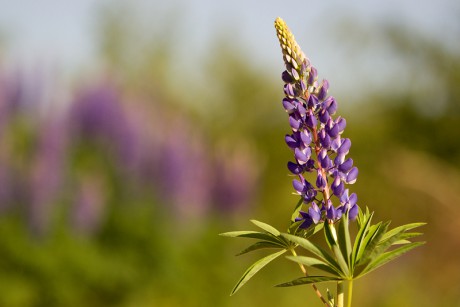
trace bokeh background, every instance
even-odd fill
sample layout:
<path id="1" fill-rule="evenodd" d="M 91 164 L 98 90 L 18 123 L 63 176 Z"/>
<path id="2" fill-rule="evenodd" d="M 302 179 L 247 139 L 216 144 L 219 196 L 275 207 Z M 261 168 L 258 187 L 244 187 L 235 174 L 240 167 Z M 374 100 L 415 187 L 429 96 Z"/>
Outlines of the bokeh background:
<path id="1" fill-rule="evenodd" d="M 346 136 L 354 142 L 350 154 L 361 173 L 352 189 L 358 194 L 360 206 L 376 211 L 377 220 L 392 220 L 393 226 L 423 220 L 427 244 L 355 283 L 354 306 L 460 306 L 460 126 L 460 2 L 453 0 L 431 1 L 226 1 L 94 1 L 5 1 L 0 12 L 0 290 L 0 306 L 313 306 L 320 303 L 309 287 L 271 288 L 276 284 L 301 276 L 295 264 L 277 259 L 231 298 L 229 292 L 246 268 L 265 252 L 233 257 L 250 242 L 219 237 L 220 232 L 254 228 L 248 219 L 255 218 L 285 230 L 295 201 L 286 165 L 292 155 L 284 144 L 284 134 L 290 130 L 281 104 L 283 64 L 272 21 L 279 15 L 285 19 L 321 77 L 330 80 L 330 93 L 339 101 L 339 114 L 347 118 Z"/>

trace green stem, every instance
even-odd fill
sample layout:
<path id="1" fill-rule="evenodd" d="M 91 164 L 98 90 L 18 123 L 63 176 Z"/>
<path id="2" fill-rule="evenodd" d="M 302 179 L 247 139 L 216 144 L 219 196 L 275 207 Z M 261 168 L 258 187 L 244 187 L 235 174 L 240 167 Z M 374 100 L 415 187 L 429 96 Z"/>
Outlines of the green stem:
<path id="1" fill-rule="evenodd" d="M 351 307 L 352 298 L 353 284 L 353 280 L 350 280 L 348 284 L 348 294 L 347 303 L 347 307 Z"/>
<path id="2" fill-rule="evenodd" d="M 312 286 L 316 294 L 326 307 L 331 307 L 329 304 L 324 298 L 319 290 L 315 284 L 313 282 Z M 304 268 L 303 264 L 299 263 L 300 268 L 306 277 L 308 277 L 308 274 L 305 267 Z M 293 256 L 297 256 L 296 252 L 295 252 L 294 248 L 291 248 L 290 250 L 293 255 Z"/>
<path id="3" fill-rule="evenodd" d="M 338 281 L 337 284 L 337 307 L 343 307 L 344 305 L 344 288 L 343 281 Z"/>

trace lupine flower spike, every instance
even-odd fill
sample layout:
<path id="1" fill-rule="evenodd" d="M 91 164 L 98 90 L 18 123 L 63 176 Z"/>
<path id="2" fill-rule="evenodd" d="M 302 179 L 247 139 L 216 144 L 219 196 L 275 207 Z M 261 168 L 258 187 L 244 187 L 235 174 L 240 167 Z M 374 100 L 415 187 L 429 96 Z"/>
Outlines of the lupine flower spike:
<path id="1" fill-rule="evenodd" d="M 346 124 L 346 120 L 339 116 L 334 118 L 337 108 L 337 102 L 333 96 L 328 96 L 329 83 L 327 80 L 317 81 L 317 71 L 310 63 L 309 59 L 304 55 L 286 24 L 280 17 L 275 20 L 275 26 L 282 51 L 286 69 L 282 74 L 285 97 L 281 103 L 289 116 L 289 123 L 292 131 L 285 138 L 287 144 L 294 154 L 294 161 L 288 161 L 288 170 L 299 178 L 292 181 L 295 192 L 301 196 L 304 203 L 310 206 L 307 212 L 301 212 L 296 221 L 302 220 L 301 228 L 308 228 L 312 223 L 316 224 L 327 219 L 331 222 L 337 221 L 347 211 L 349 219 L 354 220 L 358 213 L 357 197 L 355 192 L 348 197 L 348 190 L 344 186 L 356 182 L 358 170 L 353 164 L 353 160 L 347 157 L 351 144 L 351 140 L 342 137 Z M 312 173 L 317 176 L 311 182 L 306 179 L 305 173 Z M 322 205 L 318 213 L 316 201 Z M 333 198 L 338 202 L 334 206 Z M 322 199 L 318 199 L 318 195 L 322 195 Z"/>
<path id="2" fill-rule="evenodd" d="M 284 94 L 282 105 L 287 114 L 290 131 L 285 137 L 285 142 L 292 152 L 292 160 L 287 163 L 288 171 L 296 177 L 292 183 L 294 192 L 299 198 L 292 214 L 287 232 L 282 233 L 268 224 L 253 220 L 251 221 L 263 231 L 244 231 L 228 232 L 221 235 L 232 237 L 245 237 L 259 240 L 244 250 L 238 255 L 263 248 L 275 248 L 279 251 L 266 256 L 250 266 L 237 283 L 231 293 L 235 293 L 256 273 L 270 262 L 286 252 L 292 253 L 286 258 L 300 265 L 303 276 L 295 280 L 277 285 L 281 287 L 310 284 L 323 304 L 327 306 L 344 306 L 344 281 L 348 282 L 347 306 L 351 306 L 353 280 L 359 278 L 425 242 L 411 242 L 410 239 L 422 233 L 406 232 L 425 223 L 414 223 L 400 226 L 388 231 L 389 222 L 381 222 L 371 225 L 372 215 L 367 207 L 363 212 L 358 206 L 358 198 L 356 193 L 350 193 L 348 186 L 357 182 L 358 170 L 353 161 L 348 155 L 352 144 L 350 139 L 345 137 L 346 120 L 340 116 L 336 116 L 338 105 L 336 99 L 328 94 L 329 82 L 324 79 L 318 82 L 318 73 L 303 52 L 286 24 L 280 17 L 275 22 L 276 33 L 281 47 L 285 68 L 281 75 Z M 322 295 L 315 284 L 321 282 L 337 282 L 337 292 L 335 297 L 328 291 L 327 298 Z M 330 249 L 330 254 L 308 239 L 320 230 L 324 231 L 326 242 Z M 353 243 L 350 235 L 349 224 L 356 220 L 357 234 Z M 311 276 L 307 274 L 307 267 L 314 267 L 327 275 Z M 307 256 L 298 256 L 295 249 L 299 247 L 310 254 Z"/>

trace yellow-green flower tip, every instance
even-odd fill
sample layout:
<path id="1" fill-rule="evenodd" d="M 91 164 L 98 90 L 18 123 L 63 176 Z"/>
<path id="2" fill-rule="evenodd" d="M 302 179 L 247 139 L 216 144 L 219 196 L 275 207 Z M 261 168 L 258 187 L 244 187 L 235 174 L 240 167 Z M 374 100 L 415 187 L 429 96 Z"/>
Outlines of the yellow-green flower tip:
<path id="1" fill-rule="evenodd" d="M 286 65 L 289 65 L 296 70 L 300 71 L 303 64 L 308 63 L 306 57 L 297 43 L 294 36 L 285 22 L 282 18 L 278 17 L 275 21 L 275 28 L 277 32 L 277 36 L 282 50 L 284 60 Z"/>

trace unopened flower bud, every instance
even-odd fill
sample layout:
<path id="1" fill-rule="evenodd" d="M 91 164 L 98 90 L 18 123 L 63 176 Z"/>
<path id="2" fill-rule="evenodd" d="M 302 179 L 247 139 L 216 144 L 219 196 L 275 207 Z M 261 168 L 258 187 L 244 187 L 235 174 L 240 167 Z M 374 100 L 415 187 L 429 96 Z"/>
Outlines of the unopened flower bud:
<path id="1" fill-rule="evenodd" d="M 308 127 L 313 129 L 314 128 L 317 126 L 317 122 L 316 118 L 314 114 L 311 110 L 308 110 L 306 117 L 306 123 Z"/>
<path id="2" fill-rule="evenodd" d="M 327 95 L 327 92 L 329 88 L 329 82 L 327 80 L 323 80 L 322 84 L 321 85 L 318 90 L 318 99 L 321 101 L 325 99 Z"/>

